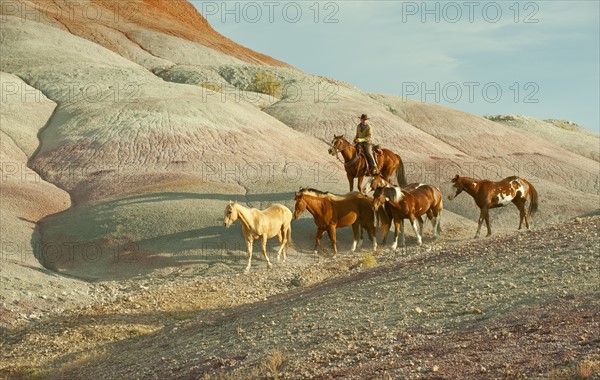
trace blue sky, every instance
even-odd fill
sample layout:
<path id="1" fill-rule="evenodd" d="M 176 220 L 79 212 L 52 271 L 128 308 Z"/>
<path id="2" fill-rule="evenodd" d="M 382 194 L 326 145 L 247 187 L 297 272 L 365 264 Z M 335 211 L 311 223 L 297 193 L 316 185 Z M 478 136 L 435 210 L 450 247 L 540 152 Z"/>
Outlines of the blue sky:
<path id="1" fill-rule="evenodd" d="M 551 118 L 572 120 L 592 131 L 599 132 L 600 124 L 600 1 L 393 1 L 266 1 L 192 1 L 217 31 L 240 44 L 288 63 L 306 72 L 344 80 L 366 91 L 403 95 L 430 103 L 439 103 L 480 115 L 495 114 L 525 114 L 542 119 Z"/>

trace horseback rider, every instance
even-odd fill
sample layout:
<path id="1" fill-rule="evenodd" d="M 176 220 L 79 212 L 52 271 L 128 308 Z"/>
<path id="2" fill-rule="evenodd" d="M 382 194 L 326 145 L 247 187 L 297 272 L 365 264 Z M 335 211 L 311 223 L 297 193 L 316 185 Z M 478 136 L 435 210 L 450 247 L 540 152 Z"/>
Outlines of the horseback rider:
<path id="1" fill-rule="evenodd" d="M 366 157 L 369 168 L 369 173 L 372 175 L 376 174 L 377 170 L 373 154 L 372 139 L 372 129 L 368 122 L 369 118 L 365 113 L 360 116 L 360 122 L 357 126 L 355 141 L 357 149 L 361 147 Z"/>

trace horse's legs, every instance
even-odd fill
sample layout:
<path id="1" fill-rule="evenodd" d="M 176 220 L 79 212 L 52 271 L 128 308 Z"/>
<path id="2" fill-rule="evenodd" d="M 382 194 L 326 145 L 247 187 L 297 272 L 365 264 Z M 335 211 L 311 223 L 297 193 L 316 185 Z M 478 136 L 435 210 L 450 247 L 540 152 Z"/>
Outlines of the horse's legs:
<path id="1" fill-rule="evenodd" d="M 358 190 L 361 194 L 365 194 L 364 190 L 362 186 L 362 185 L 364 178 L 363 176 L 359 176 L 358 178 L 358 182 L 357 184 Z"/>
<path id="2" fill-rule="evenodd" d="M 354 224 L 352 224 L 353 235 L 354 239 L 352 247 L 351 252 L 355 252 L 359 238 L 360 233 L 361 233 L 360 229 L 360 224 L 357 220 Z"/>
<path id="3" fill-rule="evenodd" d="M 417 222 L 418 220 L 419 226 L 420 235 L 423 236 L 423 232 L 424 222 L 422 216 L 420 216 L 416 218 Z"/>
<path id="4" fill-rule="evenodd" d="M 394 233 L 394 242 L 392 246 L 392 250 L 396 250 L 398 242 L 398 237 L 400 228 L 402 221 L 400 221 L 394 220 L 394 224 L 395 228 Z M 404 236 L 401 237 L 404 238 Z"/>
<path id="5" fill-rule="evenodd" d="M 266 249 L 267 239 L 268 241 L 267 235 L 262 235 L 261 240 L 261 244 L 262 252 L 263 256 L 267 263 L 267 267 L 271 269 L 272 265 L 269 259 L 267 254 Z"/>
<path id="6" fill-rule="evenodd" d="M 401 235 L 401 246 L 404 247 L 406 246 L 405 240 L 404 227 L 404 219 L 400 219 Z"/>
<path id="7" fill-rule="evenodd" d="M 487 230 L 488 231 L 486 237 L 488 237 L 492 235 L 489 219 L 489 209 L 486 209 L 485 214 L 485 219 Z"/>
<path id="8" fill-rule="evenodd" d="M 337 254 L 337 248 L 336 233 L 336 229 L 335 225 L 329 225 L 327 231 L 329 236 L 332 243 L 333 251 L 333 256 L 334 258 Z"/>
<path id="9" fill-rule="evenodd" d="M 523 222 L 524 219 L 526 224 L 527 229 L 529 229 L 529 226 L 527 218 L 527 214 L 525 206 L 525 199 L 521 200 L 517 203 L 515 201 L 515 204 L 519 211 L 520 215 L 520 220 L 518 230 L 521 230 Z"/>
<path id="10" fill-rule="evenodd" d="M 359 227 L 360 235 L 357 247 L 360 249 L 363 246 L 364 230 L 363 226 L 359 224 Z"/>
<path id="11" fill-rule="evenodd" d="M 350 174 L 347 173 L 347 177 L 349 184 L 350 192 L 354 191 L 353 190 L 354 184 L 354 177 Z"/>
<path id="12" fill-rule="evenodd" d="M 432 226 L 433 229 L 433 233 L 435 237 L 435 216 L 431 208 L 427 211 L 426 216 L 427 218 L 430 222 Z"/>
<path id="13" fill-rule="evenodd" d="M 285 262 L 286 258 L 286 252 L 287 246 L 286 248 L 287 240 L 287 228 L 283 227 L 278 235 L 278 239 L 280 242 L 281 246 L 278 252 L 277 257 L 277 262 L 278 260 L 279 262 L 281 253 L 283 252 L 283 259 Z"/>
<path id="14" fill-rule="evenodd" d="M 480 211 L 480 216 L 478 222 L 478 228 L 476 233 L 475 238 L 479 238 L 480 236 L 480 232 L 484 219 L 485 210 L 483 207 Z"/>
<path id="15" fill-rule="evenodd" d="M 314 249 L 314 254 L 318 254 L 318 253 L 320 246 L 320 242 L 322 237 L 326 230 L 321 228 L 318 228 L 317 231 L 315 238 L 315 242 L 316 242 Z"/>
<path id="16" fill-rule="evenodd" d="M 373 224 L 369 224 L 367 227 L 367 230 L 368 236 L 371 241 L 373 245 L 373 251 L 376 251 L 377 247 L 377 239 L 376 232 L 375 228 Z"/>
<path id="17" fill-rule="evenodd" d="M 246 241 L 247 249 L 247 256 L 248 260 L 246 270 L 245 268 L 245 272 L 249 272 L 251 265 L 252 256 L 253 244 L 253 239 L 251 238 Z"/>
<path id="18" fill-rule="evenodd" d="M 434 222 L 433 231 L 435 240 L 439 240 L 441 237 L 441 210 L 437 210 L 434 214 Z"/>
<path id="19" fill-rule="evenodd" d="M 518 207 L 520 215 L 520 220 L 518 230 L 521 230 L 524 218 L 525 218 L 525 211 L 523 207 L 519 205 L 516 207 Z"/>
<path id="20" fill-rule="evenodd" d="M 382 244 L 384 245 L 386 244 L 387 236 L 389 232 L 391 222 L 387 219 L 387 215 L 383 220 L 381 227 L 383 229 L 382 234 Z"/>
<path id="21" fill-rule="evenodd" d="M 422 239 L 420 233 L 419 235 L 418 222 L 418 218 L 417 218 L 413 215 L 409 216 L 409 218 L 410 221 L 414 231 L 417 237 L 417 244 L 420 245 L 422 244 Z"/>

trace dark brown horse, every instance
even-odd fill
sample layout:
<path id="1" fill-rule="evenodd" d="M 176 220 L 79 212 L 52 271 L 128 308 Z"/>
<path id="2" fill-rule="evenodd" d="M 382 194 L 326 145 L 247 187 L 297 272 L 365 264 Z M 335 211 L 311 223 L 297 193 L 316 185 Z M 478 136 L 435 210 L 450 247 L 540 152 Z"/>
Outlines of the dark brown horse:
<path id="1" fill-rule="evenodd" d="M 358 154 L 357 150 L 354 145 L 345 139 L 343 135 L 335 136 L 335 134 L 328 152 L 333 156 L 337 156 L 339 152 L 342 155 L 347 176 L 349 183 L 350 191 L 353 191 L 354 185 L 354 178 L 358 178 L 358 190 L 363 193 L 362 184 L 365 176 L 370 176 L 366 159 L 363 155 Z M 391 176 L 396 172 L 399 186 L 405 186 L 407 182 L 405 172 L 404 165 L 399 155 L 387 149 L 382 149 L 382 154 L 377 157 L 377 171 L 385 180 L 390 181 Z"/>
<path id="2" fill-rule="evenodd" d="M 333 248 L 333 256 L 337 255 L 337 248 L 336 229 L 352 225 L 354 239 L 352 250 L 354 252 L 359 242 L 359 231 L 361 227 L 366 229 L 369 237 L 373 244 L 373 250 L 376 250 L 377 246 L 374 221 L 374 213 L 372 207 L 370 198 L 364 196 L 360 194 L 356 194 L 345 197 L 334 196 L 331 194 L 312 189 L 302 189 L 294 194 L 295 206 L 293 216 L 297 220 L 306 209 L 313 215 L 314 221 L 317 227 L 317 232 L 315 238 L 315 254 L 320 247 L 320 240 L 326 231 L 329 235 Z"/>
<path id="3" fill-rule="evenodd" d="M 447 198 L 452 200 L 463 191 L 466 192 L 474 198 L 475 202 L 480 209 L 480 215 L 475 239 L 479 237 L 482 224 L 485 220 L 488 232 L 487 236 L 491 236 L 491 230 L 489 220 L 489 209 L 500 207 L 513 203 L 518 209 L 520 213 L 520 221 L 518 229 L 520 230 L 524 220 L 528 230 L 529 228 L 529 218 L 534 216 L 538 208 L 538 193 L 532 184 L 526 180 L 515 176 L 508 177 L 498 182 L 494 182 L 487 180 L 479 180 L 467 177 L 461 177 L 457 174 L 452 180 L 453 186 L 456 191 L 454 195 Z M 528 210 L 524 207 L 528 199 L 530 202 Z"/>
<path id="4" fill-rule="evenodd" d="M 394 221 L 395 231 L 395 239 L 392 249 L 396 249 L 397 245 L 399 229 L 401 234 L 401 246 L 405 245 L 404 229 L 403 220 L 408 218 L 417 236 L 418 245 L 422 244 L 423 224 L 421 217 L 423 215 L 427 215 L 433 226 L 433 235 L 437 241 L 441 236 L 441 216 L 443 209 L 443 197 L 441 191 L 436 187 L 424 184 L 413 185 L 410 190 L 402 189 L 398 187 L 392 188 L 378 187 L 375 191 L 373 199 L 373 207 L 375 211 L 383 207 Z"/>

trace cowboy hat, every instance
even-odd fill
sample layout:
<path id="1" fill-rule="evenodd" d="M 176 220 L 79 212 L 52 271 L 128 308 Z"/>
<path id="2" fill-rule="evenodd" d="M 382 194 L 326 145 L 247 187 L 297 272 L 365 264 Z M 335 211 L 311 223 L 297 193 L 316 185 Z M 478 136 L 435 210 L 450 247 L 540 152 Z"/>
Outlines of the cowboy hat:
<path id="1" fill-rule="evenodd" d="M 366 114 L 362 114 L 359 118 L 362 120 L 369 120 L 368 116 Z"/>

